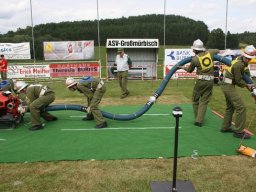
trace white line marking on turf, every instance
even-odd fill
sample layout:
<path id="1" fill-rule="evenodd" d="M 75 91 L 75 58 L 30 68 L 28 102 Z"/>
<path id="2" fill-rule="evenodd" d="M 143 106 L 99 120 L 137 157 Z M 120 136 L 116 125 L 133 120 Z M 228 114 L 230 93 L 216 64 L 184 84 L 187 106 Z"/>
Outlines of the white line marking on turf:
<path id="1" fill-rule="evenodd" d="M 104 131 L 111 130 L 153 130 L 168 129 L 173 129 L 176 127 L 143 127 L 145 128 L 141 127 L 128 127 L 126 128 L 111 128 L 95 129 L 85 129 L 87 128 L 83 129 L 60 129 L 63 131 L 93 131 L 106 130 Z"/>
<path id="2" fill-rule="evenodd" d="M 6 139 L 1 139 L 0 137 L 0 141 L 6 141 Z"/>
<path id="3" fill-rule="evenodd" d="M 142 116 L 166 116 L 171 114 L 145 114 Z M 83 117 L 85 116 L 71 116 L 69 117 L 73 118 L 80 117 L 78 118 Z M 130 115 L 128 114 L 118 114 L 121 115 Z"/>

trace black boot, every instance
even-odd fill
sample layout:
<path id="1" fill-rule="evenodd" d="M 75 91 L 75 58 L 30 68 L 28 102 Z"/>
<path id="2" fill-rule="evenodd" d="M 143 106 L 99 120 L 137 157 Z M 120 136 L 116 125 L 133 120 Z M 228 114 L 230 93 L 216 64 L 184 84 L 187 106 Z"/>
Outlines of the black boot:
<path id="1" fill-rule="evenodd" d="M 88 115 L 81 120 L 85 120 L 84 121 L 94 120 L 94 119 L 93 115 L 86 114 Z"/>
<path id="2" fill-rule="evenodd" d="M 96 126 L 94 127 L 96 128 L 104 128 L 108 127 L 107 122 L 105 122 L 100 124 Z"/>
<path id="3" fill-rule="evenodd" d="M 43 129 L 43 125 L 41 124 L 37 125 L 35 125 L 29 128 L 30 131 L 34 131 L 38 130 Z"/>

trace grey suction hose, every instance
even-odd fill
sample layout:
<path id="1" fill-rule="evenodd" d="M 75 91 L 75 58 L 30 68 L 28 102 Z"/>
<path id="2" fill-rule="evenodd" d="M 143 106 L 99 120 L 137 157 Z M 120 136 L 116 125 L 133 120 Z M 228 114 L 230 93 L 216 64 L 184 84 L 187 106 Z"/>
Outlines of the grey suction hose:
<path id="1" fill-rule="evenodd" d="M 191 62 L 192 57 L 189 57 L 182 60 L 172 67 L 172 68 L 165 77 L 159 87 L 144 106 L 141 109 L 134 113 L 130 114 L 124 114 L 122 115 L 118 114 L 114 114 L 103 111 L 101 111 L 104 117 L 115 120 L 126 121 L 135 119 L 141 116 L 148 111 L 155 102 L 160 95 L 161 95 L 172 76 L 176 71 L 178 68 L 178 66 L 182 66 L 190 62 Z M 64 110 L 74 110 L 86 112 L 86 107 L 78 105 L 50 105 L 52 106 L 48 106 L 45 110 L 47 111 Z M 213 59 L 229 66 L 231 65 L 231 61 L 228 59 L 219 55 L 214 55 Z"/>

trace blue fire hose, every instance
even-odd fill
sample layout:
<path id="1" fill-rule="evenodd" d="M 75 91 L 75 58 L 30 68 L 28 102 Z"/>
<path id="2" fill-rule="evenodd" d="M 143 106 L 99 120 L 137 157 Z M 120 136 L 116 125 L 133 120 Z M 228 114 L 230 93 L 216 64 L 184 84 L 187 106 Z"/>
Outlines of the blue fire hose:
<path id="1" fill-rule="evenodd" d="M 191 62 L 192 57 L 189 57 L 182 60 L 172 67 L 172 68 L 165 77 L 159 87 L 155 92 L 150 98 L 149 100 L 141 109 L 134 113 L 130 114 L 121 114 L 123 115 L 118 114 L 114 114 L 103 111 L 101 111 L 104 117 L 115 120 L 126 121 L 135 119 L 141 116 L 149 110 L 155 102 L 160 95 L 161 95 L 172 76 L 177 70 L 179 66 L 182 66 L 190 62 Z M 45 110 L 47 111 L 66 110 L 74 110 L 79 111 L 86 112 L 86 107 L 79 105 L 50 105 L 52 106 L 48 106 Z M 229 66 L 231 65 L 231 61 L 228 59 L 219 55 L 214 55 L 213 59 Z M 251 79 L 251 78 L 246 75 L 244 75 L 244 79 L 248 84 L 252 84 L 253 83 Z"/>

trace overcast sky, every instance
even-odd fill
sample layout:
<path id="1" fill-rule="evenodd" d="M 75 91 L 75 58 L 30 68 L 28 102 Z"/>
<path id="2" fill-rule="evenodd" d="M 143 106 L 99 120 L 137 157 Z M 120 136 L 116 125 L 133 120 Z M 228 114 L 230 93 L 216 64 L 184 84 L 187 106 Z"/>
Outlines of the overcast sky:
<path id="1" fill-rule="evenodd" d="M 91 20 L 97 19 L 97 0 L 31 0 L 32 4 L 33 21 L 33 25 L 43 24 L 53 22 Z M 171 14 L 184 16 L 196 20 L 203 21 L 208 26 L 209 30 L 221 28 L 225 34 L 226 26 L 226 6 L 227 0 L 166 0 L 166 7 L 165 11 L 167 15 Z M 116 18 L 149 14 L 164 14 L 164 4 L 165 0 L 98 0 L 99 19 Z M 227 30 L 233 33 L 242 33 L 245 31 L 256 32 L 256 0 L 248 0 L 244 1 L 238 0 L 229 0 L 228 5 Z M 30 0 L 7 0 L 1 1 L 0 22 L 0 34 L 4 34 L 11 30 L 15 31 L 19 28 L 24 28 L 27 26 L 31 26 L 31 21 Z"/>

